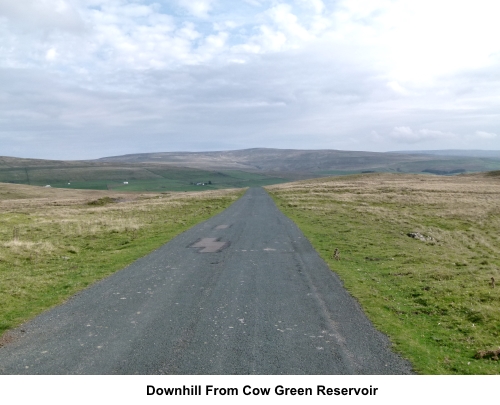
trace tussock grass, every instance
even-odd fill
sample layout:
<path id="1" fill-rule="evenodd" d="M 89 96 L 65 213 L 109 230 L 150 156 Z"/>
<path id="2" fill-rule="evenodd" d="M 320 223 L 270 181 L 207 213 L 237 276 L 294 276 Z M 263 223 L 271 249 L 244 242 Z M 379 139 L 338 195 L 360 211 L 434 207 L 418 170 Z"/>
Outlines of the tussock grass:
<path id="1" fill-rule="evenodd" d="M 500 361 L 473 358 L 478 351 L 495 350 L 500 347 L 500 249 L 498 230 L 500 226 L 500 181 L 495 177 L 484 175 L 470 175 L 450 177 L 384 174 L 367 174 L 315 180 L 272 186 L 267 188 L 282 210 L 296 222 L 331 268 L 338 273 L 353 296 L 357 298 L 367 314 L 377 327 L 389 336 L 398 351 L 412 361 L 417 372 L 428 374 L 500 374 Z M 418 232 L 428 238 L 425 242 L 409 237 L 410 232 Z M 341 260 L 337 261 L 332 257 L 335 248 L 340 248 Z M 497 279 L 496 289 L 490 286 L 490 277 Z"/>
<path id="2" fill-rule="evenodd" d="M 0 334 L 45 310 L 63 301 L 74 293 L 145 255 L 185 230 L 224 209 L 242 194 L 242 190 L 225 190 L 183 193 L 141 194 L 78 190 L 66 190 L 7 184 L 0 183 L 0 309 Z"/>

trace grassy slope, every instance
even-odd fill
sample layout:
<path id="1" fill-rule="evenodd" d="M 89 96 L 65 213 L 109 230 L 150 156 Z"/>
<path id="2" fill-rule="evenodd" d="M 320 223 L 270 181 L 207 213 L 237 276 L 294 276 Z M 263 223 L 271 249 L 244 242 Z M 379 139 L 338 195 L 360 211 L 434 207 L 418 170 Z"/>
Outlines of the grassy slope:
<path id="1" fill-rule="evenodd" d="M 440 174 L 449 174 L 454 171 L 477 172 L 492 170 L 500 170 L 500 158 L 410 155 L 404 154 L 322 150 L 313 151 L 266 149 L 251 149 L 251 150 L 198 153 L 170 153 L 144 154 L 124 156 L 95 161 L 57 161 L 0 157 L 0 182 L 6 182 L 44 186 L 48 184 L 58 188 L 91 189 L 126 191 L 197 191 L 202 187 L 206 189 L 236 188 L 277 184 L 291 180 L 338 175 L 345 175 L 367 171 L 413 173 L 428 171 Z M 209 180 L 213 184 L 202 186 L 195 186 L 199 182 L 207 183 Z"/>
<path id="2" fill-rule="evenodd" d="M 188 168 L 182 168 L 158 164 L 118 164 L 87 162 L 48 162 L 39 161 L 29 162 L 20 161 L 14 166 L 0 163 L 0 182 L 43 186 L 48 185 L 59 188 L 131 191 L 200 191 L 200 188 L 213 190 L 218 189 L 258 186 L 281 183 L 287 180 L 286 179 L 253 173 L 246 173 L 238 170 L 212 171 Z M 208 183 L 209 180 L 213 184 L 202 186 L 196 186 L 195 183 Z M 127 181 L 128 185 L 123 184 Z"/>
<path id="3" fill-rule="evenodd" d="M 482 172 L 500 169 L 500 159 L 486 158 L 460 157 L 448 157 L 444 159 L 437 157 L 433 157 L 428 160 L 411 162 L 407 162 L 403 161 L 395 163 L 387 162 L 373 162 L 364 168 L 358 168 L 351 170 L 326 170 L 314 172 L 315 174 L 323 176 L 334 176 L 354 174 L 359 174 L 366 170 L 377 172 L 402 173 L 414 174 L 425 173 L 429 171 L 438 171 L 443 172 L 437 174 L 446 174 L 455 170 L 462 172 Z"/>
<path id="4" fill-rule="evenodd" d="M 45 189 L 37 187 L 0 184 L 0 309 L 0 334 L 64 300 L 76 292 L 147 254 L 181 232 L 221 211 L 233 202 L 243 191 L 233 190 L 191 193 L 145 195 L 94 191 Z M 118 204 L 115 200 L 125 201 Z"/>
<path id="5" fill-rule="evenodd" d="M 474 359 L 476 351 L 497 349 L 500 345 L 500 288 L 493 289 L 489 284 L 490 276 L 500 280 L 500 252 L 498 230 L 500 223 L 500 180 L 478 176 L 463 176 L 451 177 L 375 174 L 316 180 L 270 187 L 269 190 L 282 210 L 296 222 L 331 268 L 338 273 L 353 296 L 357 298 L 374 324 L 391 338 L 397 350 L 411 360 L 418 372 L 428 374 L 500 374 L 500 361 Z M 432 238 L 425 242 L 408 237 L 408 232 L 419 232 Z M 332 257 L 335 247 L 340 248 L 341 260 L 336 262 Z"/>
<path id="6" fill-rule="evenodd" d="M 426 170 L 438 170 L 447 171 L 459 169 L 468 172 L 480 172 L 500 169 L 500 160 L 491 158 L 455 157 L 451 158 L 441 159 L 437 158 L 424 162 L 405 162 L 398 164 L 389 166 L 392 170 L 409 173 L 420 173 Z"/>

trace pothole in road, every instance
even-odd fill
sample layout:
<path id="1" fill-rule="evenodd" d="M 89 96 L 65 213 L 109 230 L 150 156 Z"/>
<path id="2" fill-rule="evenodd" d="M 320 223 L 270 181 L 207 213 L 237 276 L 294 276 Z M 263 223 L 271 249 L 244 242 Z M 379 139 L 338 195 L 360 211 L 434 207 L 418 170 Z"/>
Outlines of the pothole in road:
<path id="1" fill-rule="evenodd" d="M 217 230 L 226 229 L 230 227 L 232 225 L 222 224 L 220 225 L 218 225 L 213 229 Z"/>
<path id="2" fill-rule="evenodd" d="M 218 252 L 226 248 L 230 245 L 230 242 L 225 242 L 218 240 L 221 238 L 202 238 L 187 247 L 194 248 L 201 248 L 198 253 L 213 253 Z"/>

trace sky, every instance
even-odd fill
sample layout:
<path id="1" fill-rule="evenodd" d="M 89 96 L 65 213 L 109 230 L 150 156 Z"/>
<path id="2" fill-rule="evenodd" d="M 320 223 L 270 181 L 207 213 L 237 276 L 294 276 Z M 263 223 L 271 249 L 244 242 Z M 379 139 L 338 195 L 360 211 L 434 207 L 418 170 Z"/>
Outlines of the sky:
<path id="1" fill-rule="evenodd" d="M 131 153 L 246 149 L 253 147 L 374 151 L 449 149 L 500 149 L 500 4 L 491 0 L 296 0 L 292 1 L 268 0 L 0 0 L 0 155 L 50 159 L 87 159 Z"/>

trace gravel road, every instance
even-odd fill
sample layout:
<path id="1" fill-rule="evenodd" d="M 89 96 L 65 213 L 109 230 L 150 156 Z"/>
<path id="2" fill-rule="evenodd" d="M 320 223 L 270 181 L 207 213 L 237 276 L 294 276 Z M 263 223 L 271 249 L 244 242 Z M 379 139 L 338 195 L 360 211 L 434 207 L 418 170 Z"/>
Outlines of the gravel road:
<path id="1" fill-rule="evenodd" d="M 43 314 L 10 333 L 13 341 L 0 348 L 0 373 L 7 374 L 363 374 L 411 374 L 411 365 L 390 351 L 388 339 L 374 328 L 357 303 L 345 290 L 335 273 L 331 272 L 298 228 L 279 211 L 272 200 L 263 189 L 250 189 L 243 197 L 222 213 L 180 235 L 154 252 L 75 296 L 66 303 Z"/>

